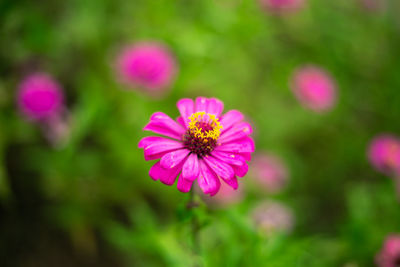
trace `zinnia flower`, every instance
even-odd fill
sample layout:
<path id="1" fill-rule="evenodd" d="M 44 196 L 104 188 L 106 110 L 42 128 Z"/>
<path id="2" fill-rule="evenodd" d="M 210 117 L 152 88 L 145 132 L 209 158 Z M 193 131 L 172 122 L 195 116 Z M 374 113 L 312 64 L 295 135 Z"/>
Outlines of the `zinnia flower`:
<path id="1" fill-rule="evenodd" d="M 117 71 L 123 82 L 135 87 L 140 87 L 150 93 L 159 93 L 168 89 L 174 78 L 176 73 L 176 65 L 174 57 L 164 45 L 154 42 L 147 43 L 140 43 L 129 46 L 121 52 L 117 59 Z"/>
<path id="2" fill-rule="evenodd" d="M 305 66 L 300 68 L 295 71 L 291 81 L 291 86 L 292 90 L 297 98 L 303 106 L 312 110 L 316 112 L 324 112 L 328 111 L 332 109 L 336 101 L 336 87 L 335 83 L 333 79 L 327 72 L 320 68 L 315 66 Z"/>
<path id="3" fill-rule="evenodd" d="M 64 100 L 61 88 L 55 80 L 47 74 L 41 73 L 37 73 L 29 76 L 23 80 L 19 87 L 18 96 L 18 106 L 20 110 L 28 119 L 36 121 L 48 120 L 59 115 L 63 108 L 63 104 Z"/>
<path id="4" fill-rule="evenodd" d="M 386 134 L 382 134 L 374 138 L 371 143 L 369 147 L 368 153 L 368 157 L 372 165 L 379 171 L 385 174 L 390 175 L 400 175 L 400 139 L 394 136 Z"/>
<path id="5" fill-rule="evenodd" d="M 244 117 L 242 113 L 236 110 L 230 110 L 222 116 L 223 104 L 219 99 L 199 97 L 194 101 L 190 99 L 181 99 L 176 103 L 181 115 L 175 121 L 162 112 L 157 112 L 152 115 L 149 122 L 143 129 L 165 136 L 164 137 L 152 136 L 143 138 L 139 143 L 139 147 L 144 149 L 145 160 L 161 159 L 151 167 L 149 174 L 153 180 L 158 180 L 167 185 L 173 185 L 178 175 L 177 188 L 182 192 L 191 191 L 192 183 L 197 179 L 198 184 L 204 193 L 213 196 L 219 191 L 221 185 L 220 180 L 222 180 L 234 189 L 238 189 L 238 182 L 237 177 L 243 177 L 248 171 L 247 161 L 251 160 L 251 154 L 255 148 L 253 140 L 249 136 L 252 131 L 251 125 L 243 121 Z"/>
<path id="6" fill-rule="evenodd" d="M 260 188 L 270 193 L 278 193 L 284 188 L 287 183 L 288 179 L 288 170 L 284 164 L 279 158 L 272 155 L 264 154 L 259 154 L 254 157 L 252 164 L 252 177 L 259 187 Z"/>
<path id="7" fill-rule="evenodd" d="M 270 201 L 264 201 L 259 204 L 252 210 L 251 215 L 253 222 L 258 230 L 262 233 L 266 235 L 270 235 L 274 233 L 288 233 L 292 230 L 294 223 L 294 218 L 291 210 L 286 206 L 278 202 Z"/>
<path id="8" fill-rule="evenodd" d="M 382 267 L 396 267 L 400 265 L 400 235 L 396 234 L 395 234 L 388 236 L 385 241 L 383 247 L 376 257 L 376 262 L 377 266 Z"/>
<path id="9" fill-rule="evenodd" d="M 279 13 L 298 10 L 304 6 L 305 2 L 305 0 L 259 0 L 259 1 L 261 5 L 264 10 L 276 13 Z"/>

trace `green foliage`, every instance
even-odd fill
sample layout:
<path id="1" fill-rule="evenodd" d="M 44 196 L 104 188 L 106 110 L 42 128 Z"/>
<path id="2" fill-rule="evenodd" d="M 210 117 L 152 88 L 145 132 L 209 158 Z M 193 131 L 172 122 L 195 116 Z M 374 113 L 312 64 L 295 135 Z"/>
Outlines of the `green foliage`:
<path id="1" fill-rule="evenodd" d="M 385 237 L 390 233 L 399 231 L 400 215 L 393 181 L 378 174 L 367 163 L 366 149 L 371 138 L 382 131 L 400 134 L 398 119 L 400 114 L 400 49 L 399 6 L 395 0 L 389 2 L 390 8 L 380 11 L 365 11 L 356 0 L 310 1 L 306 8 L 296 13 L 279 16 L 263 12 L 255 0 L 162 0 L 108 1 L 104 0 L 40 1 L 4 0 L 0 5 L 0 259 L 9 259 L 10 266 L 320 266 L 342 266 L 347 263 L 370 266 Z M 187 209 L 188 196 L 149 178 L 150 162 L 146 162 L 136 144 L 145 135 L 141 130 L 153 112 L 162 111 L 174 118 L 179 114 L 174 105 L 179 98 L 199 95 L 219 97 L 228 109 L 240 109 L 254 124 L 257 151 L 271 151 L 281 156 L 289 166 L 291 176 L 287 191 L 274 197 L 251 190 L 240 204 L 222 209 L 212 209 L 197 199 L 201 207 Z M 72 121 L 70 141 L 62 148 L 53 148 L 46 143 L 38 126 L 24 120 L 16 110 L 15 97 L 18 84 L 28 71 L 43 70 L 49 72 L 63 85 Z M 175 54 L 179 63 L 179 75 L 169 94 L 160 99 L 154 99 L 139 91 L 129 91 L 116 81 L 113 66 L 115 56 L 123 45 L 142 40 L 158 40 L 167 44 Z M 288 86 L 291 73 L 298 66 L 306 63 L 319 64 L 333 74 L 339 87 L 338 105 L 328 114 L 318 115 L 304 109 L 298 104 Z M 250 221 L 249 212 L 256 203 L 269 198 L 276 198 L 292 207 L 296 216 L 296 227 L 291 234 L 262 235 Z M 192 237 L 193 219 L 196 223 L 199 246 L 197 252 Z"/>

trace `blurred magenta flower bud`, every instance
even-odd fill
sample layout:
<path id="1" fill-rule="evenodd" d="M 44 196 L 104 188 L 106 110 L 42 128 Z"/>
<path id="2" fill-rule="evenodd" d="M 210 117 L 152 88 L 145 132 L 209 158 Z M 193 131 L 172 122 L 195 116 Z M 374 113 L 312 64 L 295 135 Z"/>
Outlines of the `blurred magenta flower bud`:
<path id="1" fill-rule="evenodd" d="M 239 188 L 236 190 L 232 188 L 228 185 L 224 183 L 221 183 L 221 186 L 219 191 L 216 195 L 212 196 L 201 194 L 200 195 L 204 201 L 212 207 L 220 207 L 224 208 L 238 203 L 241 202 L 244 196 L 244 184 L 241 184 Z M 200 193 L 201 193 L 201 189 L 198 187 L 196 187 L 196 191 Z"/>
<path id="2" fill-rule="evenodd" d="M 259 154 L 254 157 L 251 168 L 252 176 L 253 180 L 261 190 L 271 193 L 279 193 L 286 186 L 288 179 L 288 171 L 285 165 L 280 158 L 267 154 Z"/>
<path id="3" fill-rule="evenodd" d="M 314 111 L 321 113 L 326 112 L 332 109 L 336 103 L 337 91 L 336 85 L 332 77 L 324 70 L 316 66 L 308 65 L 299 68 L 295 71 L 291 80 L 291 88 L 299 102 L 305 107 Z"/>
<path id="4" fill-rule="evenodd" d="M 17 98 L 18 106 L 21 112 L 30 120 L 38 121 L 43 120 L 48 120 L 53 117 L 59 115 L 63 108 L 63 104 L 64 100 L 61 88 L 55 80 L 47 74 L 43 73 L 38 73 L 27 76 L 20 84 Z"/>
<path id="5" fill-rule="evenodd" d="M 17 101 L 19 109 L 24 116 L 29 120 L 37 123 L 42 130 L 44 135 L 53 146 L 60 146 L 65 144 L 69 136 L 70 131 L 69 116 L 64 103 L 64 98 L 61 86 L 49 75 L 45 73 L 36 73 L 28 76 L 21 82 L 17 97 Z"/>
<path id="6" fill-rule="evenodd" d="M 277 13 L 283 13 L 296 11 L 300 9 L 304 6 L 305 2 L 305 0 L 259 0 L 262 8 L 268 12 Z"/>
<path id="7" fill-rule="evenodd" d="M 371 141 L 368 152 L 368 157 L 371 164 L 379 171 L 385 174 L 389 175 L 393 175 L 397 176 L 400 175 L 400 139 L 392 135 L 387 134 L 383 134 L 376 137 Z"/>
<path id="8" fill-rule="evenodd" d="M 379 11 L 385 8 L 386 6 L 386 1 L 384 0 L 359 0 L 361 6 L 367 10 L 372 11 Z"/>
<path id="9" fill-rule="evenodd" d="M 380 252 L 376 255 L 375 261 L 378 267 L 395 267 L 400 265 L 400 235 L 396 234 L 392 234 L 387 237 Z"/>
<path id="10" fill-rule="evenodd" d="M 266 235 L 270 235 L 276 233 L 289 233 L 292 231 L 294 224 L 294 218 L 291 210 L 285 205 L 278 202 L 270 201 L 264 201 L 259 204 L 252 210 L 251 214 L 251 218 L 253 222 L 256 227 L 262 234 Z"/>
<path id="11" fill-rule="evenodd" d="M 168 49 L 162 44 L 154 42 L 142 42 L 127 47 L 120 53 L 117 59 L 117 69 L 120 79 L 125 83 L 133 87 L 138 87 L 145 90 L 150 94 L 154 93 L 158 94 L 162 92 L 165 92 L 174 80 L 177 70 L 175 59 Z"/>

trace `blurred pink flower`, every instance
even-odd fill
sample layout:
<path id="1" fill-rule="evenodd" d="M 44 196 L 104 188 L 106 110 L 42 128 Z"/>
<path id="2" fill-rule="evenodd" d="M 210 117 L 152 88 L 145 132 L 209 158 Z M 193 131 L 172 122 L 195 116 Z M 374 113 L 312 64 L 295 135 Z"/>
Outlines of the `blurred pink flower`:
<path id="1" fill-rule="evenodd" d="M 263 9 L 270 12 L 278 13 L 290 11 L 296 11 L 300 9 L 304 6 L 305 2 L 305 0 L 259 0 L 260 3 Z"/>
<path id="2" fill-rule="evenodd" d="M 302 105 L 316 112 L 320 112 L 320 113 L 328 111 L 332 109 L 336 102 L 336 96 L 337 92 L 336 85 L 332 77 L 324 70 L 318 67 L 309 65 L 308 66 L 304 66 L 296 70 L 293 75 L 291 82 L 291 88 L 295 95 Z"/>
<path id="3" fill-rule="evenodd" d="M 28 76 L 20 84 L 17 98 L 18 106 L 20 110 L 28 119 L 37 121 L 40 120 L 48 120 L 53 117 L 59 115 L 63 108 L 63 96 L 61 88 L 55 80 L 47 74 L 41 73 L 37 73 Z"/>
<path id="4" fill-rule="evenodd" d="M 271 155 L 265 154 L 259 154 L 255 156 L 251 165 L 252 167 L 252 177 L 259 187 L 259 188 L 264 190 L 270 193 L 277 193 L 281 191 L 286 185 L 288 180 L 288 171 L 286 167 L 282 161 L 277 157 Z"/>
<path id="5" fill-rule="evenodd" d="M 263 234 L 268 235 L 275 233 L 288 233 L 292 231 L 294 224 L 294 218 L 291 210 L 286 206 L 278 202 L 270 201 L 264 201 L 259 204 L 252 210 L 251 215 L 252 220 L 258 230 L 260 230 Z"/>
<path id="6" fill-rule="evenodd" d="M 126 47 L 120 54 L 117 59 L 117 71 L 122 81 L 132 86 L 138 86 L 150 93 L 160 93 L 165 91 L 170 86 L 174 79 L 177 69 L 175 59 L 166 47 L 160 43 L 152 42 L 146 43 L 144 42 Z"/>
<path id="7" fill-rule="evenodd" d="M 41 126 L 43 133 L 51 145 L 55 147 L 60 147 L 64 146 L 67 142 L 69 138 L 71 131 L 71 121 L 70 114 L 66 111 L 59 116 L 55 116 L 45 121 Z"/>
<path id="8" fill-rule="evenodd" d="M 214 206 L 221 207 L 226 207 L 235 204 L 239 203 L 243 198 L 244 196 L 243 188 L 244 184 L 241 184 L 239 188 L 236 190 L 229 186 L 225 183 L 221 183 L 220 189 L 218 193 L 216 195 L 212 196 L 206 195 L 202 195 L 203 200 L 211 206 L 216 207 Z"/>
<path id="9" fill-rule="evenodd" d="M 235 190 L 239 187 L 237 177 L 243 177 L 248 171 L 247 161 L 251 160 L 251 153 L 255 150 L 254 142 L 250 136 L 252 129 L 248 123 L 242 121 L 244 117 L 238 110 L 231 110 L 221 116 L 224 105 L 219 99 L 199 97 L 194 101 L 190 99 L 182 99 L 178 101 L 177 106 L 180 112 L 180 117 L 175 121 L 162 112 L 157 112 L 152 115 L 149 122 L 144 129 L 167 137 L 152 136 L 143 138 L 139 143 L 139 147 L 144 149 L 145 160 L 161 159 L 150 169 L 149 174 L 152 179 L 158 180 L 167 185 L 173 185 L 179 173 L 177 188 L 182 192 L 190 192 L 193 183 L 196 179 L 204 194 L 215 195 L 220 189 L 220 178 Z"/>
<path id="10" fill-rule="evenodd" d="M 359 0 L 359 1 L 363 8 L 364 8 L 371 11 L 378 11 L 384 9 L 386 6 L 386 1 L 384 0 Z"/>
<path id="11" fill-rule="evenodd" d="M 381 250 L 376 256 L 375 263 L 376 261 L 377 266 L 382 267 L 396 267 L 400 265 L 400 235 L 396 234 L 392 234 L 387 237 Z"/>
<path id="12" fill-rule="evenodd" d="M 388 175 L 400 175 L 400 138 L 387 134 L 383 134 L 374 138 L 370 144 L 368 152 L 368 157 L 372 165 L 379 171 Z"/>

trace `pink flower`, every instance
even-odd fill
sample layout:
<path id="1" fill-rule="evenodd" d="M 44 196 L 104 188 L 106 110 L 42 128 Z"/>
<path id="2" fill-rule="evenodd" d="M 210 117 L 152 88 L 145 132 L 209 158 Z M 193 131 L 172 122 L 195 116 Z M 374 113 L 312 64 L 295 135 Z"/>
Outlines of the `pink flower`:
<path id="1" fill-rule="evenodd" d="M 243 184 L 236 190 L 231 187 L 225 183 L 221 183 L 220 189 L 218 193 L 214 196 L 204 195 L 202 196 L 203 200 L 211 206 L 214 207 L 227 207 L 240 202 L 243 198 L 244 194 L 243 189 Z M 196 192 L 198 188 L 202 190 L 198 187 L 196 187 Z"/>
<path id="2" fill-rule="evenodd" d="M 370 11 L 378 11 L 384 9 L 386 6 L 386 1 L 384 0 L 359 0 L 362 7 Z"/>
<path id="3" fill-rule="evenodd" d="M 47 120 L 59 114 L 62 110 L 64 100 L 61 88 L 57 82 L 48 75 L 43 73 L 37 73 L 29 76 L 23 80 L 19 87 L 18 96 L 18 106 L 21 111 L 28 119 L 37 121 L 40 120 Z"/>
<path id="4" fill-rule="evenodd" d="M 245 118 L 242 113 L 236 110 L 231 110 L 221 116 L 224 105 L 219 99 L 199 97 L 194 101 L 190 99 L 181 99 L 176 103 L 181 115 L 175 121 L 162 112 L 157 112 L 152 115 L 149 122 L 144 129 L 166 137 L 152 136 L 143 138 L 139 143 L 139 147 L 144 149 L 145 160 L 161 159 L 149 170 L 150 177 L 154 180 L 158 180 L 167 185 L 173 185 L 178 175 L 177 188 L 182 192 L 189 192 L 195 179 L 204 193 L 213 196 L 218 192 L 221 186 L 220 180 L 222 180 L 234 189 L 238 189 L 238 182 L 237 177 L 243 177 L 248 171 L 247 161 L 251 160 L 251 154 L 255 148 L 253 140 L 249 136 L 253 130 L 248 123 L 241 121 Z"/>
<path id="5" fill-rule="evenodd" d="M 291 83 L 291 88 L 295 95 L 302 105 L 316 112 L 325 112 L 331 110 L 335 104 L 336 100 L 336 87 L 335 83 L 330 75 L 322 69 L 318 67 L 314 66 L 305 66 L 296 70 L 293 75 Z"/>
<path id="6" fill-rule="evenodd" d="M 117 70 L 122 80 L 126 83 L 132 86 L 138 86 L 146 90 L 150 93 L 158 92 L 159 93 L 166 90 L 171 85 L 176 73 L 176 64 L 173 57 L 166 47 L 158 43 L 153 42 L 151 43 L 137 43 L 139 44 L 129 46 L 121 52 L 117 59 Z"/>
<path id="7" fill-rule="evenodd" d="M 396 137 L 391 135 L 384 134 L 378 136 L 373 139 L 369 147 L 368 157 L 372 165 L 379 171 L 388 175 L 400 175 L 400 139 Z"/>
<path id="8" fill-rule="evenodd" d="M 284 205 L 278 202 L 270 201 L 264 201 L 259 204 L 252 210 L 251 215 L 252 220 L 255 225 L 263 234 L 268 235 L 275 233 L 289 233 L 293 229 L 294 221 L 293 215 L 290 209 Z"/>
<path id="9" fill-rule="evenodd" d="M 381 250 L 376 256 L 376 262 L 377 266 L 382 267 L 395 267 L 400 265 L 400 235 L 394 234 L 392 234 L 387 237 Z"/>
<path id="10" fill-rule="evenodd" d="M 261 5 L 264 10 L 276 13 L 279 13 L 291 11 L 295 11 L 301 9 L 304 5 L 305 4 L 305 0 L 259 0 Z"/>
<path id="11" fill-rule="evenodd" d="M 254 180 L 260 188 L 270 193 L 278 193 L 284 188 L 287 183 L 288 179 L 288 171 L 286 167 L 282 161 L 278 158 L 274 156 L 266 154 L 258 154 L 254 159 L 252 165 L 252 172 Z"/>

